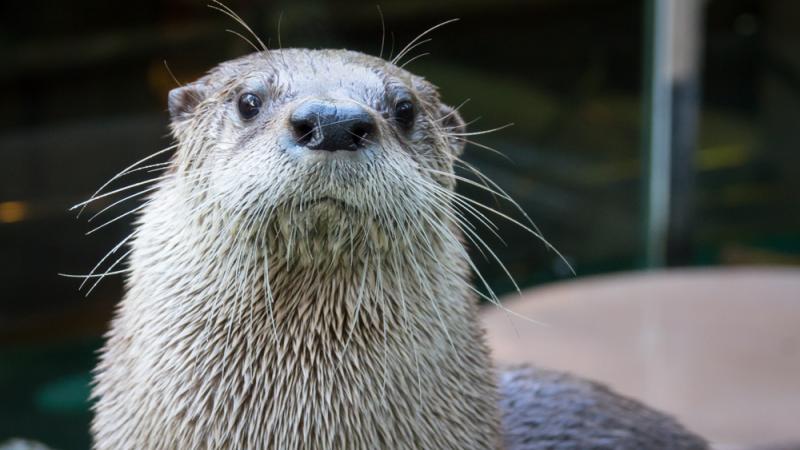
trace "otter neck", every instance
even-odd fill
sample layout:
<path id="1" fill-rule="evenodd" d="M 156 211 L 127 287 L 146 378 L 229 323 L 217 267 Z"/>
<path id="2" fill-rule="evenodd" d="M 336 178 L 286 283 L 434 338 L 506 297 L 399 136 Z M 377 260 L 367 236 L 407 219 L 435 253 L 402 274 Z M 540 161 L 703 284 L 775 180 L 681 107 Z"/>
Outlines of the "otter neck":
<path id="1" fill-rule="evenodd" d="M 258 245 L 258 236 L 219 234 L 224 229 L 208 221 L 178 228 L 154 219 L 170 215 L 154 210 L 153 220 L 146 220 L 134 245 L 134 270 L 118 321 L 125 322 L 129 335 L 121 336 L 162 355 L 160 359 L 133 363 L 153 365 L 137 368 L 171 384 L 181 411 L 171 413 L 171 427 L 201 448 L 204 444 L 278 448 L 496 448 L 498 432 L 498 418 L 494 380 L 467 279 L 468 271 L 460 248 L 447 247 L 445 240 L 425 250 L 357 253 L 349 265 L 338 267 L 282 257 L 278 245 Z M 233 408 L 239 412 L 221 421 L 219 412 Z M 253 436 L 238 436 L 239 428 L 263 432 Z M 152 260 L 154 256 L 169 255 L 170 260 Z"/>

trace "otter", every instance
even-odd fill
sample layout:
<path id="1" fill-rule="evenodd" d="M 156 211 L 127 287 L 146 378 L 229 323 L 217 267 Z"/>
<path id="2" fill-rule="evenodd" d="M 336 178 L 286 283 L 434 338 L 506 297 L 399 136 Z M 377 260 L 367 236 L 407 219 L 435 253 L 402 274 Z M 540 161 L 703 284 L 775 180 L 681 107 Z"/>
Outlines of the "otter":
<path id="1" fill-rule="evenodd" d="M 261 51 L 218 65 L 200 79 L 170 92 L 168 102 L 176 148 L 165 175 L 158 177 L 129 237 L 131 249 L 125 296 L 117 308 L 95 372 L 92 435 L 95 449 L 375 449 L 706 448 L 705 443 L 669 418 L 594 384 L 524 366 L 496 374 L 479 320 L 477 291 L 471 287 L 472 266 L 464 244 L 471 237 L 466 218 L 486 219 L 476 206 L 454 193 L 457 178 L 453 168 L 463 150 L 465 125 L 457 110 L 443 103 L 434 84 L 380 58 L 345 50 L 282 49 Z"/>

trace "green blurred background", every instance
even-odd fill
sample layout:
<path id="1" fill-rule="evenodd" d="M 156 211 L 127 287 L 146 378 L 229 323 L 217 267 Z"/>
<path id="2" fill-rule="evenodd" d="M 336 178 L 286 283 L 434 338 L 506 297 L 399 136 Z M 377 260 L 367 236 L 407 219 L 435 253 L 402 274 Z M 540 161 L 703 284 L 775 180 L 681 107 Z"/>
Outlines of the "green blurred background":
<path id="1" fill-rule="evenodd" d="M 88 385 L 101 335 L 122 292 L 122 279 L 110 276 L 87 298 L 77 291 L 78 281 L 57 276 L 58 272 L 85 273 L 128 232 L 130 220 L 120 221 L 87 238 L 84 233 L 94 226 L 66 211 L 127 165 L 169 144 L 165 95 L 175 85 L 164 62 L 181 82 L 193 80 L 216 63 L 248 53 L 247 44 L 224 30 L 238 26 L 200 1 L 87 2 L 4 2 L 0 9 L 0 359 L 0 443 L 11 437 L 34 438 L 59 449 L 88 448 Z M 406 67 L 438 84 L 448 104 L 459 105 L 473 132 L 514 122 L 511 127 L 474 139 L 499 150 L 508 158 L 471 144 L 464 158 L 508 190 L 581 276 L 644 267 L 644 211 L 643 140 L 646 133 L 646 12 L 643 0 L 423 1 L 380 1 L 387 28 L 386 46 L 396 51 L 428 27 L 456 16 L 462 20 L 438 30 L 418 53 L 429 52 Z M 699 72 L 694 97 L 699 99 L 696 145 L 683 165 L 690 176 L 674 186 L 681 196 L 680 230 L 668 241 L 667 265 L 800 264 L 800 158 L 796 148 L 800 140 L 800 3 L 792 0 L 711 0 L 704 3 L 700 28 Z M 380 17 L 373 1 L 232 1 L 227 2 L 272 46 L 277 46 L 278 22 L 282 46 L 348 48 L 377 55 L 381 39 Z M 526 287 L 572 276 L 555 254 L 514 226 L 498 223 L 507 246 L 485 235 L 522 287 Z M 475 254 L 476 263 L 498 293 L 509 292 L 512 287 L 498 266 Z M 485 203 L 495 200 L 463 185 L 461 191 Z"/>

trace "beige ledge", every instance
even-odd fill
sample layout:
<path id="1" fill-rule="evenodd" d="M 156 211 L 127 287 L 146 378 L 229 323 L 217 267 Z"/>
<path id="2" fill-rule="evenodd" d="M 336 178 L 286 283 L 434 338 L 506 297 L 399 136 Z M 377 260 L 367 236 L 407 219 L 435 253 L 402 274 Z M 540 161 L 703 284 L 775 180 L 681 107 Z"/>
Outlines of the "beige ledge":
<path id="1" fill-rule="evenodd" d="M 563 370 L 604 382 L 619 391 L 676 416 L 690 428 L 712 441 L 717 448 L 733 449 L 788 443 L 800 443 L 800 268 L 714 268 L 631 273 L 589 278 L 548 285 L 505 298 L 503 304 L 514 312 L 546 324 L 537 325 L 504 312 L 493 306 L 482 311 L 489 341 L 498 363 L 531 362 L 545 367 Z"/>

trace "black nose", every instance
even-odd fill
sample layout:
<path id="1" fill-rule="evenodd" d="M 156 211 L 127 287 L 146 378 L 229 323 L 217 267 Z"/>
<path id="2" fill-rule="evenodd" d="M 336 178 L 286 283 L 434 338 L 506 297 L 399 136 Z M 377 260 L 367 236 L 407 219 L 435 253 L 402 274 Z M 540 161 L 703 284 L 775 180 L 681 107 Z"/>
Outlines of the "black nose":
<path id="1" fill-rule="evenodd" d="M 313 150 L 324 150 L 329 151 L 344 150 L 355 151 L 369 144 L 374 136 L 376 127 L 372 116 L 363 108 L 353 103 L 316 101 L 309 101 L 299 106 L 291 115 L 290 122 L 297 143 Z"/>

